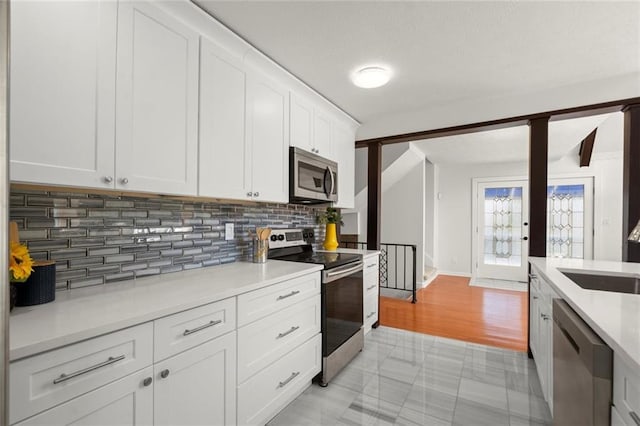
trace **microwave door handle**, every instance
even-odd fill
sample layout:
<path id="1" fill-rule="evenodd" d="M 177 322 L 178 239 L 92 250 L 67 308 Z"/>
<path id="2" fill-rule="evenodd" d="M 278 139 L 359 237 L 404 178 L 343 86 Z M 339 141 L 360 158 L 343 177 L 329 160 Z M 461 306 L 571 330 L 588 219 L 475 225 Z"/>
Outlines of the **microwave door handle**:
<path id="1" fill-rule="evenodd" d="M 333 190 L 333 175 L 331 171 L 330 167 L 327 166 L 324 173 L 323 183 L 324 187 L 324 192 L 328 199 L 331 195 Z M 328 174 L 331 180 L 331 186 L 328 191 L 327 188 L 327 174 Z"/>
<path id="2" fill-rule="evenodd" d="M 329 167 L 328 167 L 331 179 L 331 189 L 329 195 L 330 198 L 334 193 L 335 187 L 335 181 L 334 174 Z"/>

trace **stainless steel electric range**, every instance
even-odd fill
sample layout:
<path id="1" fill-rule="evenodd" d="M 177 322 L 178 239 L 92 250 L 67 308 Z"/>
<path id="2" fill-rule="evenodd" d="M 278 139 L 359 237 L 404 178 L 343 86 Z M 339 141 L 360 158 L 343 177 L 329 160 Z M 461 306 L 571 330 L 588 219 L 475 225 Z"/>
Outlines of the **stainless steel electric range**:
<path id="1" fill-rule="evenodd" d="M 332 252 L 318 252 L 313 250 L 312 244 L 315 238 L 313 229 L 274 229 L 271 234 L 269 244 L 269 258 L 280 260 L 319 264 L 323 265 L 321 291 L 322 305 L 321 312 L 322 350 L 323 360 L 322 371 L 317 378 L 320 386 L 326 386 L 331 379 L 361 351 L 364 343 L 363 320 L 363 263 L 361 255 Z"/>

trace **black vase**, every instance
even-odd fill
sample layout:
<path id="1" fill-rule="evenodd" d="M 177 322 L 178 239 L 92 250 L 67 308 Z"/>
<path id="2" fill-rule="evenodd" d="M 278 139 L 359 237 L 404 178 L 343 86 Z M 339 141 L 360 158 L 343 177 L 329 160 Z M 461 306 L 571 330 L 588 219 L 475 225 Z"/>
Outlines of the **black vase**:
<path id="1" fill-rule="evenodd" d="M 14 307 L 16 302 L 17 296 L 17 289 L 16 284 L 12 283 L 10 283 L 10 312 Z"/>

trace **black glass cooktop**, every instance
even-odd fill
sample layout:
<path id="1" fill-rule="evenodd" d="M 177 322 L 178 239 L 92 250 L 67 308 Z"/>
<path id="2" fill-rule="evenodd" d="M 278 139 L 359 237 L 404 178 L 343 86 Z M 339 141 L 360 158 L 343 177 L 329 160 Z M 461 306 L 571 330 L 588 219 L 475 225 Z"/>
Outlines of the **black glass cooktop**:
<path id="1" fill-rule="evenodd" d="M 280 260 L 318 264 L 323 264 L 325 269 L 329 269 L 360 260 L 361 256 L 356 254 L 339 253 L 331 252 L 318 252 L 314 251 L 309 248 L 295 247 L 288 248 L 269 250 L 269 258 Z"/>

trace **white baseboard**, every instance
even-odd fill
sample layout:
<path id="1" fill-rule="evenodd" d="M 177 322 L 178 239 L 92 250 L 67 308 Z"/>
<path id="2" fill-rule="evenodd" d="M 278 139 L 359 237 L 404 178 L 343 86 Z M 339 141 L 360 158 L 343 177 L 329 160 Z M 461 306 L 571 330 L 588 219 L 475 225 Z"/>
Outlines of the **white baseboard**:
<path id="1" fill-rule="evenodd" d="M 471 278 L 472 276 L 472 274 L 467 272 L 461 272 L 443 271 L 438 271 L 438 274 L 436 275 L 447 275 L 464 277 Z"/>

